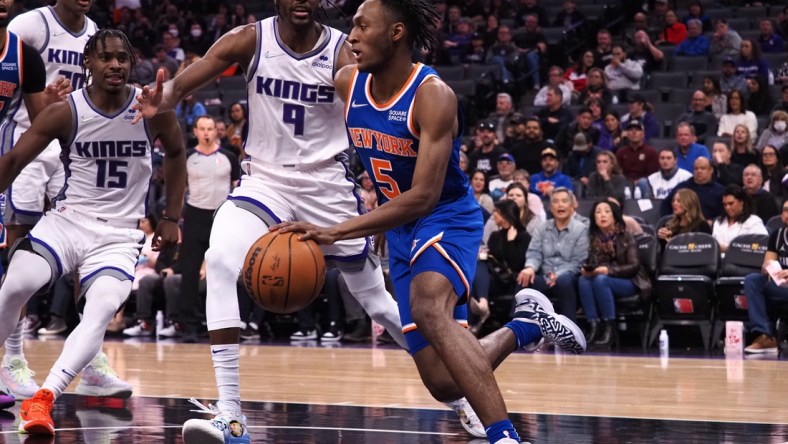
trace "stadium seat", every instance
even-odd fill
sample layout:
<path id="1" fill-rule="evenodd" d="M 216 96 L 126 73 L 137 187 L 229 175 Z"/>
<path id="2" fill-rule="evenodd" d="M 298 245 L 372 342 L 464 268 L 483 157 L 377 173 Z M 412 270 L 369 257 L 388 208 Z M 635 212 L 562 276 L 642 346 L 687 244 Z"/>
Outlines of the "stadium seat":
<path id="1" fill-rule="evenodd" d="M 246 90 L 247 86 L 247 82 L 245 76 L 235 76 L 221 77 L 219 80 L 219 89 L 223 91 L 234 90 Z"/>
<path id="2" fill-rule="evenodd" d="M 744 31 L 752 29 L 752 21 L 748 18 L 728 18 L 727 21 L 730 29 L 736 31 Z"/>
<path id="3" fill-rule="evenodd" d="M 704 349 L 708 351 L 710 344 L 712 313 L 712 300 L 714 285 L 720 260 L 720 251 L 718 243 L 709 233 L 687 233 L 674 236 L 664 249 L 659 272 L 655 287 L 657 310 L 657 317 L 652 327 L 649 343 L 653 343 L 662 328 L 667 325 L 692 325 L 700 327 Z"/>
<path id="4" fill-rule="evenodd" d="M 487 76 L 491 76 L 495 80 L 501 80 L 501 69 L 499 65 L 490 65 L 472 64 L 467 66 L 466 73 L 466 79 L 476 81 L 482 78 Z"/>
<path id="5" fill-rule="evenodd" d="M 655 227 L 660 215 L 660 206 L 663 199 L 626 199 L 623 204 L 623 212 L 627 215 L 638 218 Z M 647 203 L 640 201 L 650 201 Z"/>
<path id="6" fill-rule="evenodd" d="M 697 89 L 702 88 L 704 79 L 706 76 L 710 76 L 714 78 L 720 78 L 721 71 L 719 68 L 715 70 L 713 69 L 701 70 L 693 72 L 692 79 L 689 86 L 693 89 Z"/>
<path id="7" fill-rule="evenodd" d="M 706 15 L 710 20 L 714 21 L 718 19 L 728 19 L 732 17 L 732 10 L 728 8 L 712 8 L 705 11 Z"/>
<path id="8" fill-rule="evenodd" d="M 766 226 L 767 230 L 770 234 L 780 229 L 783 225 L 783 223 L 780 215 L 776 215 L 772 217 L 767 221 Z"/>
<path id="9" fill-rule="evenodd" d="M 655 72 L 651 74 L 650 89 L 669 88 L 687 88 L 689 81 L 689 75 L 685 72 Z"/>
<path id="10" fill-rule="evenodd" d="M 674 55 L 671 61 L 671 65 L 670 72 L 681 72 L 683 73 L 694 72 L 708 69 L 708 58 L 705 56 L 678 56 Z"/>
<path id="11" fill-rule="evenodd" d="M 476 85 L 474 80 L 457 80 L 455 81 L 448 81 L 446 82 L 458 96 L 463 96 L 467 98 L 471 98 L 475 96 L 475 89 Z"/>
<path id="12" fill-rule="evenodd" d="M 436 66 L 435 68 L 440 78 L 447 82 L 452 81 L 459 81 L 465 79 L 465 66 Z"/>
<path id="13" fill-rule="evenodd" d="M 560 43 L 564 37 L 564 31 L 563 27 L 550 27 L 548 28 L 542 28 L 542 31 L 545 36 L 545 39 L 548 44 L 552 45 Z"/>
<path id="14" fill-rule="evenodd" d="M 772 71 L 776 74 L 784 63 L 788 62 L 788 53 L 782 52 L 784 53 L 766 53 L 761 55 L 769 65 Z"/>
<path id="15" fill-rule="evenodd" d="M 761 18 L 768 18 L 766 7 L 744 7 L 735 9 L 735 17 L 738 19 L 747 19 L 751 21 L 760 21 Z"/>
<path id="16" fill-rule="evenodd" d="M 675 139 L 671 138 L 650 138 L 648 144 L 658 151 L 663 148 L 673 148 L 676 144 Z"/>
<path id="17" fill-rule="evenodd" d="M 652 297 L 647 299 L 638 293 L 631 296 L 616 298 L 616 316 L 619 330 L 627 330 L 636 325 L 640 336 L 642 348 L 646 350 L 648 343 L 649 324 L 653 315 L 653 291 Z M 638 254 L 641 265 L 645 268 L 653 282 L 653 278 L 656 274 L 657 258 L 657 241 L 654 236 L 647 234 L 643 234 L 636 237 L 636 241 L 638 245 Z"/>
<path id="18" fill-rule="evenodd" d="M 691 88 L 687 89 L 674 88 L 669 91 L 667 103 L 686 104 L 690 104 L 692 97 L 694 93 L 697 89 Z"/>

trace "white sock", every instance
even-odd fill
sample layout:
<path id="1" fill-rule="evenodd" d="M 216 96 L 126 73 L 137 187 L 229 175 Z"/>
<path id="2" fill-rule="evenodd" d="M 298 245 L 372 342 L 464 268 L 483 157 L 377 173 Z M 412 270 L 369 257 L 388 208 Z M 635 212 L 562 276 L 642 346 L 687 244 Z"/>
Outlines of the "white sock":
<path id="1" fill-rule="evenodd" d="M 20 357 L 24 357 L 23 344 L 23 320 L 19 320 L 16 327 L 11 334 L 5 341 L 6 355 L 11 356 Z"/>
<path id="2" fill-rule="evenodd" d="M 61 366 L 56 363 L 51 370 L 47 378 L 41 388 L 50 390 L 54 394 L 54 398 L 57 399 L 65 390 L 77 375 L 74 371 Z"/>
<path id="3" fill-rule="evenodd" d="M 218 345 L 211 345 L 211 354 L 214 367 L 217 386 L 219 395 L 218 404 L 219 410 L 230 410 L 241 411 L 240 388 L 239 361 L 240 348 L 239 344 L 220 344 Z"/>

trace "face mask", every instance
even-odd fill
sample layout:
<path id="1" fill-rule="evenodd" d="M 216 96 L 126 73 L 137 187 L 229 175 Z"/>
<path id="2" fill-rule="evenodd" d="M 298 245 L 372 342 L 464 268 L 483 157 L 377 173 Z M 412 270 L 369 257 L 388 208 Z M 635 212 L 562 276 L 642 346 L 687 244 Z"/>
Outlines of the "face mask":
<path id="1" fill-rule="evenodd" d="M 172 37 L 177 38 L 179 34 L 179 32 L 177 28 L 172 28 L 174 29 L 170 29 L 169 32 Z"/>
<path id="2" fill-rule="evenodd" d="M 774 129 L 779 132 L 782 132 L 786 130 L 786 125 L 787 125 L 785 121 L 778 121 L 774 123 Z"/>
<path id="3" fill-rule="evenodd" d="M 198 28 L 199 29 L 191 29 L 190 33 L 192 37 L 197 38 L 201 37 L 202 33 L 202 30 Z"/>

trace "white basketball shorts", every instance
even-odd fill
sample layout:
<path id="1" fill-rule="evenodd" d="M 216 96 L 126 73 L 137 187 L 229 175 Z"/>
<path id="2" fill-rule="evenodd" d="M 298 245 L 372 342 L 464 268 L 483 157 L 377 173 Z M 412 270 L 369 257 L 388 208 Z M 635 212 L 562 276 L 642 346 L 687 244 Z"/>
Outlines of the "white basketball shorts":
<path id="1" fill-rule="evenodd" d="M 54 141 L 33 161 L 22 170 L 6 193 L 6 205 L 4 215 L 5 223 L 11 225 L 34 225 L 42 216 L 44 209 L 45 197 L 52 199 L 58 194 L 64 185 L 65 177 L 64 168 L 60 159 L 61 148 L 59 142 Z"/>

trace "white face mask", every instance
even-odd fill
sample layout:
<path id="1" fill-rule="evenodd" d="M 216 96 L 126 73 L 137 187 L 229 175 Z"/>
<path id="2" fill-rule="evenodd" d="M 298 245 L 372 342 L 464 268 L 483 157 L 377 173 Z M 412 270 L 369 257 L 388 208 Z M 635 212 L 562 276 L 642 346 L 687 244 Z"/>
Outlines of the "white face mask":
<path id="1" fill-rule="evenodd" d="M 171 28 L 173 29 L 169 29 L 169 33 L 172 37 L 177 38 L 179 34 L 179 30 L 176 28 Z"/>
<path id="2" fill-rule="evenodd" d="M 774 129 L 779 132 L 782 132 L 786 130 L 786 125 L 787 125 L 785 121 L 776 121 L 774 124 Z"/>
<path id="3" fill-rule="evenodd" d="M 198 28 L 196 29 L 191 29 L 190 33 L 192 37 L 197 38 L 201 37 L 202 33 L 202 30 Z"/>

